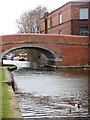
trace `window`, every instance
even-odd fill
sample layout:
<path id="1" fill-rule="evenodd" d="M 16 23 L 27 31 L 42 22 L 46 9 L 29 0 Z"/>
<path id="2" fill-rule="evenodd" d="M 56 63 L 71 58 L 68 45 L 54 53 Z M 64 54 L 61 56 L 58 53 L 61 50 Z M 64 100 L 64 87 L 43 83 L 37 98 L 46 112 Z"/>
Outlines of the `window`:
<path id="1" fill-rule="evenodd" d="M 62 14 L 59 15 L 60 21 L 60 25 L 62 22 Z"/>
<path id="2" fill-rule="evenodd" d="M 88 27 L 81 27 L 80 30 L 80 35 L 83 36 L 88 36 Z"/>
<path id="3" fill-rule="evenodd" d="M 88 19 L 88 8 L 80 8 L 80 19 Z"/>
<path id="4" fill-rule="evenodd" d="M 50 18 L 50 27 L 52 27 L 52 18 Z"/>

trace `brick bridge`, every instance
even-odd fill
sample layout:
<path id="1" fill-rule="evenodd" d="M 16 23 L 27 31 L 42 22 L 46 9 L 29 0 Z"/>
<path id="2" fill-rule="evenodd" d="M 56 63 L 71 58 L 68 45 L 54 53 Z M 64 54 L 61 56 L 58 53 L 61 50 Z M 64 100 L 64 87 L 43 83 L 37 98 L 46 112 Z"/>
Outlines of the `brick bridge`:
<path id="1" fill-rule="evenodd" d="M 0 36 L 0 47 L 1 51 L 0 56 L 0 60 L 2 60 L 3 56 L 7 54 L 9 52 L 13 50 L 25 48 L 28 48 L 33 49 L 39 51 L 44 54 L 47 58 L 47 60 L 57 66 L 69 66 L 84 65 L 88 64 L 88 42 L 89 38 L 84 36 L 77 36 L 65 35 L 47 34 L 15 34 L 13 35 L 6 35 Z M 61 59 L 62 57 L 62 61 Z"/>

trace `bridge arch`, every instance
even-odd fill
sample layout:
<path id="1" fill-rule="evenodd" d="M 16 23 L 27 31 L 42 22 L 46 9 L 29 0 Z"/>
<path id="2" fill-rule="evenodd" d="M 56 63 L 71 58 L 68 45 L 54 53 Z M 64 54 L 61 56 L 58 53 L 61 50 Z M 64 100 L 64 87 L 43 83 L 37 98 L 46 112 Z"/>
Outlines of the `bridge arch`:
<path id="1" fill-rule="evenodd" d="M 86 36 L 74 36 L 68 35 L 50 34 L 28 34 L 24 33 L 26 34 L 20 34 L 6 35 L 0 36 L 1 41 L 2 40 L 0 44 L 1 51 L 0 52 L 0 65 L 2 65 L 2 60 L 3 56 L 9 52 L 10 51 L 16 49 L 18 49 L 18 46 L 26 45 L 26 48 L 29 47 L 31 48 L 29 49 L 35 49 L 39 51 L 41 51 L 41 53 L 44 53 L 47 57 L 47 59 L 51 60 L 56 61 L 56 66 L 73 66 L 86 65 L 90 63 L 90 60 L 88 58 L 88 53 L 87 51 L 89 50 L 88 46 L 89 42 L 89 38 Z M 33 46 L 28 46 L 28 45 L 32 45 Z M 25 46 L 23 47 L 24 49 L 25 47 Z M 59 54 L 60 58 L 58 56 Z M 12 48 L 15 47 L 17 48 Z"/>
<path id="2" fill-rule="evenodd" d="M 25 45 L 23 46 L 13 47 L 7 50 L 1 54 L 0 59 L 2 60 L 5 55 L 12 51 L 19 49 L 28 49 L 26 48 L 38 51 L 42 53 L 47 57 L 47 61 L 49 62 L 53 62 L 60 61 L 60 57 L 53 51 L 47 48 L 39 46 Z"/>

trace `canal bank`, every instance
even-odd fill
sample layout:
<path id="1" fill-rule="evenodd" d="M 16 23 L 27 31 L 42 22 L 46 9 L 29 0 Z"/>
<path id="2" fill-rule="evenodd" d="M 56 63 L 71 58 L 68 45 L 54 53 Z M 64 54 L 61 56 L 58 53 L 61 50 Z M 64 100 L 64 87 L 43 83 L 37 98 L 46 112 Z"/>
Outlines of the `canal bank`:
<path id="1" fill-rule="evenodd" d="M 1 107 L 0 109 L 2 109 L 2 112 L 0 115 L 0 118 L 4 119 L 7 118 L 22 118 L 22 116 L 21 111 L 20 111 L 18 102 L 12 87 L 13 86 L 12 82 L 13 84 L 13 79 L 11 74 L 7 67 L 0 67 L 0 75 L 1 73 L 0 79 L 0 83 L 2 87 L 1 91 L 2 89 L 2 94 L 0 99 L 3 99 L 1 100 L 0 101 L 1 102 L 2 100 L 2 108 Z"/>

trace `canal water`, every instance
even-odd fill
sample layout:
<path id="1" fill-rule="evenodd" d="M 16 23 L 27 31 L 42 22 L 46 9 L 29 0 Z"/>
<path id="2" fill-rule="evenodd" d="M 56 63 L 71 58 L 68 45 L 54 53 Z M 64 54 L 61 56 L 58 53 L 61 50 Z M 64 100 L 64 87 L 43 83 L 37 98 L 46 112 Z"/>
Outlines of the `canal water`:
<path id="1" fill-rule="evenodd" d="M 48 71 L 32 70 L 28 68 L 22 68 L 14 71 L 13 72 L 14 79 L 16 88 L 16 90 L 15 92 L 18 99 L 23 118 L 51 118 L 70 117 L 84 117 L 88 116 L 88 71 L 90 70 L 84 69 L 67 69 Z"/>

